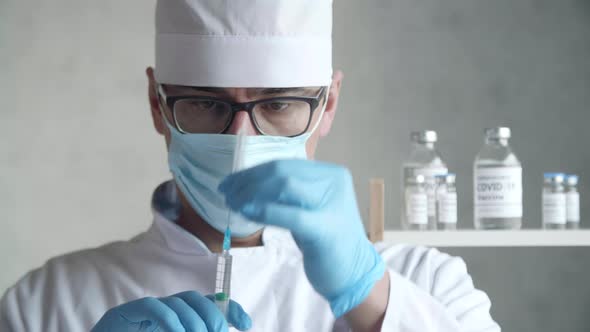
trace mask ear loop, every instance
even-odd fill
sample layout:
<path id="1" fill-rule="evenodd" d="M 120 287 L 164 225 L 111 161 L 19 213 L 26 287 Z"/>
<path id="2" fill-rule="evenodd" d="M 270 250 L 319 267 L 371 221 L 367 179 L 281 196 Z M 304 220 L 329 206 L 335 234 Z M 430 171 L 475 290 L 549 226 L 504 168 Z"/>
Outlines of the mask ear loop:
<path id="1" fill-rule="evenodd" d="M 156 81 L 154 88 L 154 92 L 159 106 L 159 110 L 160 114 L 164 119 L 165 122 L 169 125 L 171 125 L 168 120 L 166 115 L 164 111 L 164 105 L 162 102 L 161 94 L 160 93 L 160 89 L 162 89 L 162 86 L 158 83 Z"/>
<path id="2" fill-rule="evenodd" d="M 318 119 L 312 128 L 312 129 L 307 132 L 308 133 L 311 135 L 313 134 L 321 122 L 326 108 L 327 107 L 328 99 L 330 94 L 331 82 L 329 86 L 328 84 L 326 91 L 325 98 L 322 108 L 320 112 L 320 115 Z"/>
<path id="3" fill-rule="evenodd" d="M 173 125 L 169 120 L 164 110 L 165 105 L 166 104 L 162 102 L 162 95 L 160 92 L 160 90 L 164 93 L 162 85 L 156 82 L 156 84 L 154 88 L 156 97 L 158 102 L 160 114 L 161 116 L 164 120 L 167 126 L 170 130 L 174 130 L 179 133 L 182 134 L 182 132 L 178 129 L 177 125 Z"/>

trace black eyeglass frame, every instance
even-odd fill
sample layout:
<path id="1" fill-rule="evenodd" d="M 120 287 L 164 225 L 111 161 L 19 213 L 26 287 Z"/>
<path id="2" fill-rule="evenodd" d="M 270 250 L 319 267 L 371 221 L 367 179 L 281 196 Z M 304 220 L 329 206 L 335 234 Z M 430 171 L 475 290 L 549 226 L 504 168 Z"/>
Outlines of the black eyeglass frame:
<path id="1" fill-rule="evenodd" d="M 241 103 L 232 102 L 215 97 L 205 96 L 186 95 L 172 96 L 168 96 L 164 90 L 162 84 L 158 84 L 157 94 L 161 96 L 171 112 L 175 127 L 181 134 L 192 134 L 182 129 L 177 120 L 174 106 L 178 101 L 187 99 L 196 100 L 208 100 L 222 103 L 228 105 L 231 115 L 222 131 L 217 132 L 221 134 L 225 133 L 235 118 L 235 114 L 241 111 L 246 111 L 250 117 L 251 121 L 258 133 L 262 135 L 268 135 L 261 130 L 253 114 L 254 107 L 258 104 L 276 101 L 302 101 L 310 104 L 310 114 L 305 128 L 299 134 L 284 136 L 285 137 L 297 137 L 307 132 L 310 126 L 314 113 L 325 93 L 326 88 L 322 86 L 316 97 L 307 97 L 289 96 L 268 98 Z"/>

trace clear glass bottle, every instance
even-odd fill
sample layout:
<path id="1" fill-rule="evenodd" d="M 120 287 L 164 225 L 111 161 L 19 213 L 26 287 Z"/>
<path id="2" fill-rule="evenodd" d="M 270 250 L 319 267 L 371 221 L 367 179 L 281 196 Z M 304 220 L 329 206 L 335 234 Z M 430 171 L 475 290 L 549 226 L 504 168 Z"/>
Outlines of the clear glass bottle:
<path id="1" fill-rule="evenodd" d="M 406 179 L 404 194 L 404 210 L 405 212 L 403 225 L 404 229 L 411 230 L 428 230 L 428 199 L 427 190 L 425 184 L 425 177 L 422 175 L 417 175 Z"/>
<path id="2" fill-rule="evenodd" d="M 476 229 L 520 229 L 522 225 L 522 216 L 523 212 L 522 203 L 522 165 L 509 145 L 511 134 L 510 128 L 502 127 L 485 129 L 485 144 L 477 155 L 474 162 L 474 225 Z"/>
<path id="3" fill-rule="evenodd" d="M 457 195 L 455 182 L 457 176 L 453 173 L 449 173 L 445 175 L 437 175 L 437 182 L 438 184 L 436 192 L 436 206 L 437 228 L 441 230 L 456 230 L 457 226 Z"/>
<path id="4" fill-rule="evenodd" d="M 546 229 L 564 229 L 566 224 L 567 215 L 566 210 L 566 199 L 564 183 L 565 177 L 564 173 L 544 173 L 544 180 L 543 192 L 542 196 L 543 226 Z"/>
<path id="5" fill-rule="evenodd" d="M 423 131 L 416 131 L 411 133 L 410 137 L 412 145 L 409 157 L 403 165 L 403 175 L 402 184 L 407 183 L 407 180 L 413 178 L 418 175 L 423 175 L 425 180 L 425 184 L 428 195 L 428 229 L 436 229 L 436 201 L 435 197 L 436 183 L 435 175 L 448 173 L 446 164 L 442 160 L 439 153 L 434 146 L 437 141 L 437 132 L 430 130 Z M 406 213 L 402 208 L 402 220 L 404 220 Z M 402 187 L 402 192 L 406 189 Z"/>
<path id="6" fill-rule="evenodd" d="M 566 209 L 567 211 L 566 228 L 571 229 L 578 229 L 580 224 L 580 200 L 579 193 L 577 187 L 579 179 L 577 175 L 568 175 L 566 178 Z"/>

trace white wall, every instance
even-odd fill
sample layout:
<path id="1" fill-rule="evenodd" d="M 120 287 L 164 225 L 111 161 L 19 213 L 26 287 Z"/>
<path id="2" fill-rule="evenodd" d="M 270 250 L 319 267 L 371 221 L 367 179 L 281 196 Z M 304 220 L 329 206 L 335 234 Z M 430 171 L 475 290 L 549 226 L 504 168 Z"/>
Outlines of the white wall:
<path id="1" fill-rule="evenodd" d="M 153 63 L 153 13 L 155 1 L 137 0 L 118 1 L 114 0 L 88 1 L 70 0 L 48 1 L 32 1 L 3 0 L 0 5 L 0 56 L 2 60 L 0 81 L 0 227 L 0 293 L 28 270 L 41 264 L 50 257 L 70 251 L 132 236 L 149 226 L 151 216 L 149 202 L 152 188 L 168 176 L 164 141 L 153 131 L 146 93 L 145 67 Z"/>

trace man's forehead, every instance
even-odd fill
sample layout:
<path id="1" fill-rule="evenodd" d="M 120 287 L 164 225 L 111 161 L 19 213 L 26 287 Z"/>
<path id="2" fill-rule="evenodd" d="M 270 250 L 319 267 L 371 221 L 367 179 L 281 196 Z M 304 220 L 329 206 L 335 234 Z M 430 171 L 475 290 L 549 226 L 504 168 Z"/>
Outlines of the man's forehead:
<path id="1" fill-rule="evenodd" d="M 200 93 L 205 93 L 219 95 L 232 95 L 239 91 L 242 92 L 249 96 L 272 95 L 290 94 L 291 95 L 315 95 L 319 91 L 320 87 L 295 87 L 273 88 L 231 88 L 209 87 L 197 87 L 165 84 L 165 89 L 170 93 L 181 93 L 185 94 Z"/>

